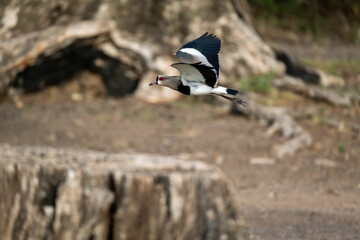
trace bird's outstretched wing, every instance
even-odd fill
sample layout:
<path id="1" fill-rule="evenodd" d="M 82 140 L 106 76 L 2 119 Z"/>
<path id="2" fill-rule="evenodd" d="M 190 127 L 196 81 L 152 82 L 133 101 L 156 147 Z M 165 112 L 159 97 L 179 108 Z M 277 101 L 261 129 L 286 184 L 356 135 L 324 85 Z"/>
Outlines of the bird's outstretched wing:
<path id="1" fill-rule="evenodd" d="M 181 80 L 184 85 L 187 85 L 186 82 L 196 82 L 205 84 L 211 87 L 215 87 L 217 84 L 218 79 L 216 74 L 213 68 L 200 63 L 189 64 L 185 63 L 175 63 L 171 65 L 171 66 L 177 69 L 181 74 Z"/>
<path id="2" fill-rule="evenodd" d="M 203 64 L 214 68 L 218 77 L 219 73 L 219 63 L 218 54 L 220 50 L 221 46 L 221 40 L 214 35 L 206 33 L 194 40 L 184 45 L 180 48 L 176 54 L 182 62 L 189 63 L 193 63 L 200 62 Z"/>

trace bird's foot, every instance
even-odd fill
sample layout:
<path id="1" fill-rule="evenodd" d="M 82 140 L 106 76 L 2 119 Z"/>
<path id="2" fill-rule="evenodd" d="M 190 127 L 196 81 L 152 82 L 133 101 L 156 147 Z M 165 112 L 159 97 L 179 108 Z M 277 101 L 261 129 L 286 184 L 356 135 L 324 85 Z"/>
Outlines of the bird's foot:
<path id="1" fill-rule="evenodd" d="M 246 107 L 246 103 L 243 99 L 235 97 L 229 97 L 224 95 L 212 93 L 214 95 L 216 95 L 224 98 L 236 104 L 240 104 L 245 107 Z"/>
<path id="2" fill-rule="evenodd" d="M 245 107 L 246 107 L 246 101 L 244 101 L 244 100 L 240 98 L 234 97 L 235 98 L 231 98 L 232 102 L 237 103 L 235 104 L 240 104 Z"/>

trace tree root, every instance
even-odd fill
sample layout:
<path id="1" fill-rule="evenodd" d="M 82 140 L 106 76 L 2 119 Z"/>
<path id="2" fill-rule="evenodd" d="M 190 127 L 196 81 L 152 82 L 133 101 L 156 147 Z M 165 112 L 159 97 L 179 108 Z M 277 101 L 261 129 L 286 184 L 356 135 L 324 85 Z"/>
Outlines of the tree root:
<path id="1" fill-rule="evenodd" d="M 264 120 L 269 127 L 266 133 L 267 136 L 271 136 L 277 133 L 286 138 L 290 139 L 290 140 L 282 144 L 275 147 L 274 150 L 277 157 L 281 158 L 286 155 L 293 155 L 297 151 L 305 147 L 310 145 L 312 143 L 312 139 L 311 135 L 298 124 L 288 112 L 286 108 L 278 107 L 268 107 L 261 105 L 257 103 L 253 100 L 247 100 L 247 108 L 234 104 L 232 108 L 232 112 L 236 114 L 243 114 L 249 117 Z"/>
<path id="2" fill-rule="evenodd" d="M 339 130 L 348 129 L 352 131 L 360 136 L 360 125 L 353 122 L 348 122 L 341 120 L 339 120 L 332 118 L 325 117 L 323 123 L 324 121 L 324 124 L 331 127 L 338 128 Z M 289 114 L 295 119 L 306 119 L 311 118 L 317 115 L 317 112 L 315 108 L 309 108 L 302 111 L 289 111 Z"/>

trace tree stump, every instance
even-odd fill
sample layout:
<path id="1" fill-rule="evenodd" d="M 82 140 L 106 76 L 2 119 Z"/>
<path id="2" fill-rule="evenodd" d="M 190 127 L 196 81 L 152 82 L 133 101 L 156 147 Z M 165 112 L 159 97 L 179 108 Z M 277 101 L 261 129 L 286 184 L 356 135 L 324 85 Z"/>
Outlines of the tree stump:
<path id="1" fill-rule="evenodd" d="M 145 239 L 245 239 L 244 230 L 231 186 L 217 168 L 203 163 L 178 160 L 174 158 L 136 154 L 107 154 L 98 152 L 57 149 L 42 147 L 13 147 L 4 144 L 0 149 L 0 235 L 2 240 L 17 239 Z"/>

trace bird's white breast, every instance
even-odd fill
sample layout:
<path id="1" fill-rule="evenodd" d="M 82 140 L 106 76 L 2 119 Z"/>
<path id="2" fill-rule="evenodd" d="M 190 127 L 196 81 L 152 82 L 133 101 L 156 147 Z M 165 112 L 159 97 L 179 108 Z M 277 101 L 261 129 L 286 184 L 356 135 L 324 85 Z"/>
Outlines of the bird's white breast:
<path id="1" fill-rule="evenodd" d="M 186 80 L 184 86 L 189 86 L 190 88 L 190 94 L 193 95 L 205 95 L 211 93 L 211 92 L 213 88 L 209 86 L 202 83 L 194 82 L 186 82 Z"/>

